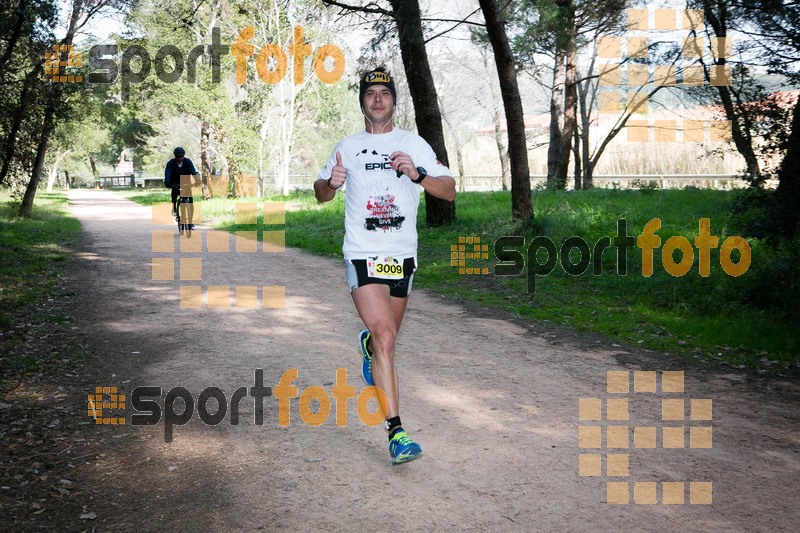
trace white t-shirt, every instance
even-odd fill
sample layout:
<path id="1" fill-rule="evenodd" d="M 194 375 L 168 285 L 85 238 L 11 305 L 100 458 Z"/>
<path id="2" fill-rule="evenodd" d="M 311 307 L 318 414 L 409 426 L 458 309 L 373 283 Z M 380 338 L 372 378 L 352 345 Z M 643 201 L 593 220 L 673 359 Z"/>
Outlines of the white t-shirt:
<path id="1" fill-rule="evenodd" d="M 336 164 L 336 152 L 340 153 L 343 166 L 348 170 L 345 185 L 346 191 L 345 228 L 346 232 L 342 249 L 346 260 L 365 259 L 369 256 L 380 255 L 398 258 L 415 257 L 417 252 L 417 236 L 416 223 L 421 187 L 403 174 L 399 179 L 388 158 L 393 152 L 400 151 L 410 155 L 416 167 L 423 167 L 430 176 L 451 175 L 450 170 L 438 161 L 434 152 L 428 143 L 418 135 L 398 128 L 394 128 L 389 133 L 371 134 L 364 131 L 344 138 L 335 148 L 327 164 L 319 174 L 318 179 L 327 180 Z"/>

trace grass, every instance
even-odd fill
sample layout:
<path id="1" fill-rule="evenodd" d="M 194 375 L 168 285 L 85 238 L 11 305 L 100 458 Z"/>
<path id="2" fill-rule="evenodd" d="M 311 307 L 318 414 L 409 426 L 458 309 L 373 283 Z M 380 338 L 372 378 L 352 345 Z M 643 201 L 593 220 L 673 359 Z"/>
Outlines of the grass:
<path id="1" fill-rule="evenodd" d="M 712 250 L 710 261 L 711 275 L 706 279 L 699 275 L 696 249 L 692 268 L 682 278 L 669 275 L 662 266 L 660 250 L 654 250 L 654 276 L 642 276 L 641 250 L 632 247 L 627 253 L 627 276 L 616 273 L 616 249 L 607 249 L 602 255 L 602 275 L 596 276 L 589 271 L 577 277 L 566 274 L 560 264 L 548 276 L 536 276 L 534 286 L 528 287 L 526 270 L 520 277 L 507 278 L 455 275 L 445 252 L 462 237 L 478 236 L 489 245 L 489 260 L 473 261 L 474 266 L 487 266 L 492 273 L 495 262 L 492 243 L 501 235 L 524 235 L 526 247 L 535 235 L 545 235 L 559 247 L 569 236 L 581 236 L 592 248 L 600 237 L 617 235 L 617 221 L 626 219 L 628 235 L 637 236 L 648 221 L 660 217 L 662 226 L 657 232 L 663 245 L 670 236 L 683 236 L 693 244 L 701 217 L 711 219 L 711 234 L 720 237 L 720 245 L 727 236 L 730 206 L 734 196 L 730 192 L 699 190 L 625 191 L 596 190 L 573 192 L 535 192 L 533 198 L 536 222 L 528 227 L 509 221 L 510 193 L 471 193 L 459 195 L 458 222 L 451 227 L 421 230 L 420 263 L 426 267 L 414 284 L 468 301 L 499 307 L 530 320 L 546 321 L 584 331 L 606 334 L 612 338 L 652 350 L 676 353 L 694 349 L 737 365 L 753 366 L 762 357 L 785 361 L 797 361 L 800 348 L 795 326 L 770 310 L 749 307 L 740 297 L 750 280 L 746 274 L 738 279 L 728 276 L 720 266 L 718 250 Z M 541 251 L 537 261 L 545 263 L 545 253 Z M 571 259 L 577 263 L 577 252 L 572 252 Z"/>
<path id="2" fill-rule="evenodd" d="M 699 276 L 697 248 L 693 249 L 694 261 L 688 273 L 676 278 L 664 269 L 659 248 L 653 251 L 654 274 L 649 277 L 642 276 L 642 252 L 634 246 L 627 251 L 627 274 L 617 274 L 616 248 L 607 248 L 601 255 L 601 275 L 593 275 L 591 264 L 588 271 L 578 277 L 567 274 L 558 262 L 551 273 L 537 276 L 529 287 L 527 268 L 518 276 L 502 277 L 493 275 L 496 262 L 494 244 L 500 236 L 524 236 L 525 246 L 516 248 L 525 256 L 530 242 L 537 235 L 547 236 L 559 249 L 568 237 L 581 236 L 592 251 L 599 238 L 616 236 L 618 221 L 626 220 L 628 236 L 637 237 L 650 219 L 660 218 L 661 247 L 671 236 L 684 236 L 693 247 L 701 218 L 711 219 L 711 235 L 719 237 L 720 246 L 730 234 L 730 209 L 735 196 L 733 192 L 701 190 L 599 190 L 585 191 L 538 191 L 533 194 L 535 222 L 526 224 L 510 220 L 511 197 L 509 192 L 460 193 L 457 198 L 458 222 L 439 228 L 424 227 L 424 203 L 419 207 L 419 272 L 414 285 L 487 309 L 503 309 L 526 320 L 608 336 L 609 340 L 664 353 L 687 354 L 721 360 L 739 367 L 756 368 L 764 358 L 789 365 L 800 360 L 800 341 L 793 322 L 776 309 L 757 307 L 745 297 L 754 281 L 754 267 L 738 279 L 730 276 L 720 266 L 719 249 L 711 249 L 709 278 Z M 340 257 L 343 234 L 344 201 L 341 194 L 332 202 L 318 206 L 310 191 L 265 200 L 288 202 L 285 228 L 287 245 L 330 257 Z M 488 259 L 466 259 L 466 267 L 488 268 L 489 275 L 459 274 L 457 267 L 451 266 L 451 247 L 466 239 L 477 237 L 488 246 Z M 234 200 L 216 199 L 203 203 L 204 217 L 211 217 L 214 226 L 232 231 L 238 228 L 233 219 Z M 128 192 L 124 195 L 146 205 L 168 199 L 166 191 L 155 193 Z M 752 240 L 754 263 L 764 256 L 757 254 L 759 243 Z M 544 264 L 547 255 L 541 250 L 535 260 Z M 573 249 L 569 260 L 578 263 L 579 253 Z M 682 259 L 679 251 L 672 255 L 677 263 Z M 235 201 L 253 202 L 260 200 L 252 198 Z M 469 252 L 473 245 L 462 242 Z"/>
<path id="3" fill-rule="evenodd" d="M 41 367 L 42 358 L 19 352 L 25 343 L 24 331 L 43 323 L 57 326 L 67 320 L 63 315 L 47 313 L 45 304 L 54 291 L 58 280 L 63 274 L 67 258 L 65 247 L 71 245 L 79 236 L 81 228 L 77 220 L 68 217 L 65 208 L 67 198 L 61 193 L 38 193 L 31 218 L 24 219 L 16 217 L 20 205 L 4 193 L 0 193 L 0 296 L 0 325 L 4 346 L 0 359 L 0 374 L 17 371 L 36 371 Z"/>

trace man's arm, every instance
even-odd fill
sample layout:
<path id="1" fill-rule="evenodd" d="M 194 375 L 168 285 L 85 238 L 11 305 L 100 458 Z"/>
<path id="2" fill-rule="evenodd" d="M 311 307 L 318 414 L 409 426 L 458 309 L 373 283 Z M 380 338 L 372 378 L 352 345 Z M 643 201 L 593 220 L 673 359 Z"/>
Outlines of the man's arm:
<path id="1" fill-rule="evenodd" d="M 318 202 L 322 203 L 330 201 L 335 197 L 336 191 L 328 187 L 328 183 L 327 180 L 321 179 L 317 179 L 314 183 L 313 187 L 314 187 L 315 196 Z"/>
<path id="2" fill-rule="evenodd" d="M 335 154 L 336 163 L 332 168 L 330 178 L 326 180 L 321 178 L 316 180 L 314 184 L 315 198 L 321 203 L 329 201 L 333 199 L 337 190 L 344 185 L 347 175 L 347 170 L 342 164 L 341 156 L 338 150 Z"/>
<path id="3" fill-rule="evenodd" d="M 453 201 L 456 193 L 455 180 L 452 176 L 446 174 L 438 176 L 428 174 L 420 184 L 425 190 L 435 197 L 448 201 Z M 393 167 L 407 176 L 410 180 L 415 181 L 420 178 L 420 174 L 415 163 L 409 155 L 403 152 L 397 151 L 389 156 L 393 163 Z"/>
<path id="4" fill-rule="evenodd" d="M 436 176 L 427 175 L 420 184 L 425 190 L 435 197 L 451 202 L 455 199 L 456 192 L 455 181 L 453 177 L 448 175 Z M 415 179 L 419 179 L 419 173 L 414 169 L 417 175 L 412 178 Z"/>

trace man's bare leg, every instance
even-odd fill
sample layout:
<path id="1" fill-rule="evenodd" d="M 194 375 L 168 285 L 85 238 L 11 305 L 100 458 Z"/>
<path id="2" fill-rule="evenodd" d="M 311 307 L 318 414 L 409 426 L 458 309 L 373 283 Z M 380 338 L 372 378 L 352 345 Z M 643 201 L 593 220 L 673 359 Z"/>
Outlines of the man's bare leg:
<path id="1" fill-rule="evenodd" d="M 371 284 L 360 287 L 351 293 L 358 312 L 364 323 L 371 334 L 371 348 L 373 352 L 372 373 L 373 383 L 386 393 L 388 405 L 381 406 L 386 418 L 391 418 L 399 415 L 399 382 L 394 363 L 395 343 L 407 304 L 407 298 L 396 298 L 390 296 L 388 286 L 380 284 Z"/>
<path id="2" fill-rule="evenodd" d="M 418 444 L 411 440 L 405 431 L 399 416 L 399 381 L 394 361 L 396 340 L 408 299 L 392 297 L 388 286 L 379 284 L 368 284 L 353 291 L 352 295 L 358 312 L 371 334 L 371 347 L 372 352 L 371 371 L 373 384 L 385 392 L 386 402 L 381 402 L 379 398 L 380 407 L 385 416 L 389 433 L 389 448 L 393 464 L 400 464 L 416 459 L 422 455 L 422 449 Z"/>

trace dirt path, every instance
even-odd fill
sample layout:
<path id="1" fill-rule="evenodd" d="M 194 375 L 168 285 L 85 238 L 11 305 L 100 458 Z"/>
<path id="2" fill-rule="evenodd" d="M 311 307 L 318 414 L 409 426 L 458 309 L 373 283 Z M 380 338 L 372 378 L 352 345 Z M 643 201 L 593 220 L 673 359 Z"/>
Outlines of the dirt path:
<path id="1" fill-rule="evenodd" d="M 174 429 L 174 442 L 164 443 L 164 418 L 155 426 L 130 426 L 130 402 L 125 427 L 85 426 L 104 442 L 103 454 L 88 464 L 83 475 L 99 488 L 88 508 L 97 515 L 90 525 L 100 530 L 390 530 L 653 531 L 682 530 L 724 531 L 797 530 L 796 486 L 800 475 L 798 394 L 791 384 L 778 391 L 756 390 L 741 376 L 685 369 L 685 394 L 652 393 L 610 394 L 605 390 L 607 371 L 631 371 L 649 370 L 684 370 L 673 363 L 663 369 L 656 361 L 606 345 L 587 349 L 556 343 L 510 321 L 478 317 L 436 295 L 417 290 L 412 297 L 399 342 L 403 418 L 411 435 L 421 443 L 426 456 L 408 465 L 391 467 L 384 430 L 363 425 L 356 414 L 356 399 L 349 400 L 347 427 L 336 427 L 334 407 L 322 427 L 310 427 L 300 419 L 297 399 L 292 400 L 290 426 L 279 427 L 277 398 L 265 398 L 264 425 L 253 425 L 253 398 L 241 399 L 239 426 L 230 425 L 230 411 L 216 427 L 201 423 L 196 412 L 189 424 Z M 83 222 L 85 233 L 77 310 L 81 327 L 92 330 L 91 348 L 102 355 L 95 385 L 118 386 L 129 397 L 136 386 L 186 387 L 196 399 L 205 387 L 219 386 L 228 398 L 237 387 L 253 387 L 254 369 L 263 369 L 264 385 L 275 387 L 286 369 L 297 368 L 299 393 L 316 384 L 330 393 L 338 368 L 345 368 L 357 394 L 362 388 L 355 335 L 361 326 L 347 292 L 340 262 L 289 250 L 284 253 L 152 253 L 152 231 L 175 228 L 152 225 L 151 211 L 105 192 L 71 191 L 71 212 Z M 202 286 L 285 286 L 286 298 L 282 309 L 181 309 L 178 296 L 180 284 Z M 579 449 L 579 425 L 658 427 L 658 449 L 634 449 L 632 429 L 629 449 Z M 202 281 L 152 281 L 153 257 L 202 258 Z M 629 398 L 629 421 L 578 421 L 579 398 Z M 684 449 L 662 449 L 661 427 L 713 427 L 713 448 L 692 450 L 687 428 Z M 606 481 L 631 482 L 629 505 L 606 504 Z M 630 454 L 629 477 L 606 477 L 606 453 Z M 661 421 L 661 399 L 685 399 L 686 421 Z M 580 452 L 603 455 L 601 477 L 578 476 Z M 690 398 L 713 400 L 713 421 L 688 421 Z M 712 482 L 713 504 L 690 505 L 689 482 Z M 663 481 L 686 482 L 683 505 L 663 505 Z M 636 486 L 641 500 L 654 485 L 658 504 L 634 504 L 633 481 L 657 484 Z M 205 230 L 191 237 L 203 241 Z"/>

